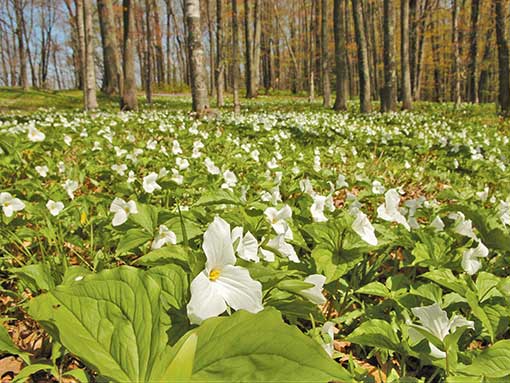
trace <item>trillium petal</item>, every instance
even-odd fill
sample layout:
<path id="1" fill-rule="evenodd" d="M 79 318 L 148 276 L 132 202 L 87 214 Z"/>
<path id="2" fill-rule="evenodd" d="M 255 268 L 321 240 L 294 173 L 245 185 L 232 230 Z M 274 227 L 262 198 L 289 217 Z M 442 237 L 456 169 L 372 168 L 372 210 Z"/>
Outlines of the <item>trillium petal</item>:
<path id="1" fill-rule="evenodd" d="M 113 226 L 118 226 L 126 222 L 128 217 L 128 215 L 124 210 L 120 210 L 116 212 L 113 218 L 112 223 Z"/>
<path id="2" fill-rule="evenodd" d="M 226 303 L 222 295 L 220 294 L 221 288 L 218 288 L 217 281 L 213 282 L 209 280 L 207 272 L 203 271 L 195 277 L 190 286 L 191 298 L 187 306 L 187 314 L 192 324 L 199 324 L 206 319 L 217 316 L 224 312 L 227 308 Z"/>
<path id="3" fill-rule="evenodd" d="M 308 299 L 313 303 L 318 304 L 322 304 L 326 303 L 326 299 L 322 293 L 323 286 L 326 280 L 325 276 L 318 274 L 314 274 L 304 278 L 304 282 L 310 283 L 316 286 L 301 291 L 301 295 L 305 296 Z"/>
<path id="4" fill-rule="evenodd" d="M 238 244 L 237 250 L 239 257 L 245 260 L 250 261 L 259 262 L 258 251 L 258 243 L 256 238 L 248 231 Z"/>
<path id="5" fill-rule="evenodd" d="M 236 261 L 232 244 L 230 228 L 230 225 L 220 217 L 215 217 L 214 221 L 209 226 L 204 235 L 203 245 L 202 246 L 207 259 L 207 268 L 209 269 L 226 265 L 234 265 Z"/>
<path id="6" fill-rule="evenodd" d="M 252 279 L 247 269 L 239 266 L 227 265 L 221 271 L 219 278 L 214 282 L 218 291 L 229 306 L 236 310 L 243 309 L 255 314 L 263 309 L 262 300 L 262 286 L 259 282 Z"/>
<path id="7" fill-rule="evenodd" d="M 447 315 L 446 311 L 442 310 L 439 304 L 435 303 L 428 306 L 412 308 L 411 310 L 415 316 L 419 318 L 422 324 L 431 334 L 435 336 L 442 341 L 448 335 L 450 327 L 450 322 Z"/>
<path id="8" fill-rule="evenodd" d="M 371 245 L 376 246 L 378 243 L 377 237 L 376 239 L 374 228 L 368 219 L 368 217 L 362 211 L 358 211 L 356 218 L 351 226 L 354 231 L 366 242 Z"/>

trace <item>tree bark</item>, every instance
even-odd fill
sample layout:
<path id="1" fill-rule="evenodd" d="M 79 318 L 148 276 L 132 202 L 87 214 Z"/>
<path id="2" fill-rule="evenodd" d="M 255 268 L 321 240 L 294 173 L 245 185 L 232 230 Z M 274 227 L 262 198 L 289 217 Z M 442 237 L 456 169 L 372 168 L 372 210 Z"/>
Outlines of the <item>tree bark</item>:
<path id="1" fill-rule="evenodd" d="M 216 0 L 216 69 L 215 67 L 217 105 L 218 107 L 222 107 L 224 104 L 224 69 L 223 44 L 223 0 Z"/>
<path id="2" fill-rule="evenodd" d="M 494 30 L 492 27 L 489 27 L 485 35 L 485 45 L 484 52 L 482 58 L 481 64 L 481 68 L 478 85 L 478 98 L 479 102 L 489 102 L 489 67 L 492 60 L 493 54 L 493 44 L 491 43 L 492 37 Z"/>
<path id="3" fill-rule="evenodd" d="M 343 111 L 347 110 L 347 96 L 348 89 L 347 59 L 346 61 L 347 52 L 345 38 L 345 24 L 343 18 L 345 14 L 345 7 L 346 5 L 345 0 L 334 0 L 334 26 L 335 48 L 336 80 L 336 95 L 334 107 L 334 110 L 339 111 Z"/>
<path id="4" fill-rule="evenodd" d="M 328 0 L 322 0 L 321 3 L 321 58 L 322 70 L 323 104 L 326 108 L 330 108 L 330 102 L 331 94 L 329 74 L 328 51 L 328 45 L 329 37 L 328 30 Z"/>
<path id="5" fill-rule="evenodd" d="M 19 84 L 25 92 L 29 89 L 28 83 L 27 70 L 27 65 L 25 45 L 24 44 L 23 31 L 25 27 L 25 22 L 23 14 L 23 7 L 22 0 L 15 0 L 14 5 L 16 17 L 16 34 L 18 38 L 19 63 L 20 67 L 19 80 Z"/>
<path id="6" fill-rule="evenodd" d="M 85 62 L 86 74 L 85 81 L 87 97 L 87 110 L 96 109 L 98 106 L 96 96 L 96 81 L 95 72 L 94 49 L 93 33 L 92 12 L 92 3 L 86 0 L 83 0 L 83 11 L 85 31 Z"/>
<path id="7" fill-rule="evenodd" d="M 232 69 L 233 91 L 234 113 L 239 115 L 240 111 L 239 90 L 240 67 L 239 66 L 239 30 L 238 13 L 237 0 L 232 0 Z"/>
<path id="8" fill-rule="evenodd" d="M 358 65 L 360 89 L 360 109 L 361 113 L 368 113 L 372 111 L 371 102 L 371 95 L 370 74 L 368 57 L 367 44 L 364 28 L 364 20 L 360 0 L 352 0 L 353 15 L 358 56 Z"/>
<path id="9" fill-rule="evenodd" d="M 201 116 L 208 108 L 208 98 L 206 72 L 204 62 L 204 53 L 202 39 L 200 16 L 200 4 L 199 0 L 185 0 L 185 13 L 188 32 L 188 41 L 190 53 L 190 70 L 191 80 L 192 102 L 192 110 Z"/>
<path id="10" fill-rule="evenodd" d="M 251 85 L 253 96 L 256 97 L 258 93 L 260 74 L 260 67 L 261 45 L 261 0 L 255 0 L 254 13 L 254 33 L 252 49 L 252 62 L 251 81 Z"/>
<path id="11" fill-rule="evenodd" d="M 412 109 L 411 78 L 409 56 L 409 0 L 401 0 L 401 69 L 402 103 L 403 101 L 402 109 L 407 110 Z"/>
<path id="12" fill-rule="evenodd" d="M 458 19 L 459 8 L 458 5 L 458 0 L 453 0 L 452 11 L 452 30 L 453 70 L 454 83 L 453 84 L 453 99 L 456 105 L 461 104 L 461 99 L 460 68 L 460 46 L 459 42 Z"/>
<path id="13" fill-rule="evenodd" d="M 395 47 L 395 39 L 394 34 L 395 25 L 393 3 L 391 0 L 384 0 L 383 8 L 384 6 L 383 24 L 384 34 L 383 38 L 384 40 L 384 84 L 381 97 L 381 108 L 382 112 L 394 111 L 396 108 L 396 80 Z"/>
<path id="14" fill-rule="evenodd" d="M 102 42 L 104 70 L 103 90 L 107 95 L 119 94 L 122 77 L 119 53 L 119 46 L 116 33 L 113 5 L 112 0 L 97 0 L 98 11 Z"/>
<path id="15" fill-rule="evenodd" d="M 138 107 L 136 93 L 135 62 L 135 0 L 123 0 L 123 20 L 124 32 L 123 55 L 123 71 L 124 75 L 123 90 L 121 100 L 121 110 L 136 110 Z"/>
<path id="16" fill-rule="evenodd" d="M 506 33 L 506 2 L 503 0 L 494 0 L 496 15 L 495 22 L 496 20 L 496 33 L 498 56 L 499 85 L 498 94 L 498 101 L 500 113 L 507 116 L 510 114 L 510 96 L 509 51 Z"/>
<path id="17" fill-rule="evenodd" d="M 478 103 L 477 74 L 478 67 L 477 66 L 477 62 L 478 46 L 477 42 L 478 34 L 478 27 L 479 11 L 480 5 L 479 0 L 472 0 L 471 10 L 470 45 L 469 59 L 468 70 L 468 100 L 473 103 Z"/>
<path id="18" fill-rule="evenodd" d="M 152 36 L 151 9 L 151 0 L 145 0 L 145 21 L 146 26 L 145 30 L 146 34 L 145 68 L 145 84 L 146 102 L 150 105 L 152 102 L 152 81 L 153 77 L 152 72 L 152 56 L 151 52 L 152 42 Z"/>

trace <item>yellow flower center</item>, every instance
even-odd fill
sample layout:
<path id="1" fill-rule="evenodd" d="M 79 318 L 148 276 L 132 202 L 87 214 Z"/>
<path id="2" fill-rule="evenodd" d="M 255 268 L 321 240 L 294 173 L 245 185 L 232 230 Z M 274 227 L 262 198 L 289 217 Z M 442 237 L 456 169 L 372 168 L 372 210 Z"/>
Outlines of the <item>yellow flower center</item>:
<path id="1" fill-rule="evenodd" d="M 86 222 L 87 224 L 87 215 L 85 211 L 84 210 L 81 214 L 80 218 L 80 222 L 83 226 Z"/>
<path id="2" fill-rule="evenodd" d="M 6 207 L 10 206 L 10 202 L 5 202 L 4 201 L 3 206 Z"/>
<path id="3" fill-rule="evenodd" d="M 209 274 L 209 280 L 211 281 L 215 281 L 220 277 L 220 273 L 221 274 L 219 269 L 215 268 L 216 269 L 212 269 Z"/>

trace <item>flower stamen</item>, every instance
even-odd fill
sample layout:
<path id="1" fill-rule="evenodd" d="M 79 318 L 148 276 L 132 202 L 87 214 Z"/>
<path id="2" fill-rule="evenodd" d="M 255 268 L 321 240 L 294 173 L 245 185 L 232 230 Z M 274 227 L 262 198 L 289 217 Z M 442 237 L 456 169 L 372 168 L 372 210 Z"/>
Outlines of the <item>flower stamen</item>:
<path id="1" fill-rule="evenodd" d="M 211 281 L 215 281 L 219 278 L 221 273 L 220 270 L 221 269 L 215 268 L 211 270 L 209 274 L 209 280 Z"/>

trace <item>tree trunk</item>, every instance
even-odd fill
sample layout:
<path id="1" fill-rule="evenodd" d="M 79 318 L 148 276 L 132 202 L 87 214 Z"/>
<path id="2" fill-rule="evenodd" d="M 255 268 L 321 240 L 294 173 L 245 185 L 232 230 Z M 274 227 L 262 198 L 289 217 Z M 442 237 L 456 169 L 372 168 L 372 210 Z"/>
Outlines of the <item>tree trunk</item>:
<path id="1" fill-rule="evenodd" d="M 315 43 L 314 38 L 316 34 L 316 24 L 314 21 L 315 7 L 318 6 L 316 2 L 312 0 L 311 5 L 309 27 L 310 34 L 309 35 L 309 103 L 313 102 L 315 95 L 315 48 L 316 44 Z"/>
<path id="2" fill-rule="evenodd" d="M 104 73 L 103 86 L 103 90 L 106 94 L 111 95 L 120 93 L 120 88 L 122 77 L 119 53 L 119 46 L 117 38 L 112 0 L 97 0 L 98 12 L 99 17 L 103 52 Z"/>
<path id="3" fill-rule="evenodd" d="M 246 98 L 252 98 L 255 96 L 254 91 L 252 88 L 253 83 L 252 79 L 253 65 L 253 57 L 252 59 L 253 49 L 252 47 L 253 43 L 251 30 L 252 20 L 252 13 L 250 4 L 250 0 L 244 0 L 244 21 L 245 43 L 245 78 L 246 94 Z"/>
<path id="4" fill-rule="evenodd" d="M 210 69 L 209 76 L 209 94 L 212 96 L 216 87 L 215 80 L 216 76 L 215 59 L 215 39 L 213 38 L 214 32 L 213 23 L 213 19 L 211 15 L 211 0 L 206 0 L 206 7 L 207 29 L 209 41 L 209 65 Z"/>
<path id="5" fill-rule="evenodd" d="M 482 58 L 480 75 L 478 85 L 478 96 L 479 102 L 489 102 L 489 67 L 493 57 L 493 46 L 491 42 L 494 29 L 490 26 L 487 30 L 484 41 L 485 41 L 485 45 L 484 52 Z"/>
<path id="6" fill-rule="evenodd" d="M 394 34 L 395 25 L 393 3 L 391 0 L 384 0 L 384 13 L 383 17 L 384 41 L 384 84 L 381 96 L 381 110 L 384 112 L 394 111 L 396 108 L 396 80 L 395 47 L 395 39 Z"/>
<path id="7" fill-rule="evenodd" d="M 252 60 L 251 83 L 251 87 L 254 98 L 258 95 L 258 90 L 260 79 L 260 67 L 261 45 L 261 0 L 255 0 L 254 13 L 254 33 L 252 49 Z"/>
<path id="8" fill-rule="evenodd" d="M 192 108 L 198 115 L 202 115 L 208 107 L 207 80 L 204 62 L 204 52 L 203 48 L 200 18 L 200 0 L 185 0 L 185 13 L 188 32 L 188 41 L 190 53 L 190 70 L 191 80 L 192 102 Z"/>
<path id="9" fill-rule="evenodd" d="M 26 92 L 29 88 L 28 84 L 27 71 L 27 67 L 26 52 L 24 42 L 23 33 L 25 21 L 24 21 L 22 0 L 15 0 L 14 5 L 16 17 L 16 34 L 18 38 L 19 62 L 20 67 L 19 80 L 19 84 Z"/>
<path id="10" fill-rule="evenodd" d="M 480 5 L 479 0 L 472 0 L 471 9 L 470 45 L 469 59 L 468 70 L 468 100 L 473 103 L 478 103 L 477 76 L 477 60 L 478 48 L 477 39 L 478 35 L 477 31 L 478 29 L 479 7 Z"/>
<path id="11" fill-rule="evenodd" d="M 156 80 L 159 87 L 163 84 L 165 78 L 163 46 L 162 41 L 162 33 L 161 29 L 160 22 L 159 2 L 155 0 L 150 0 L 152 13 L 152 18 L 154 26 L 153 41 L 153 45 L 154 53 L 153 58 L 156 75 Z"/>
<path id="12" fill-rule="evenodd" d="M 238 13 L 237 0 L 232 0 L 232 70 L 233 88 L 234 114 L 240 114 L 239 88 L 240 69 L 239 64 L 239 32 Z"/>
<path id="13" fill-rule="evenodd" d="M 502 114 L 508 116 L 510 113 L 510 94 L 509 53 L 508 43 L 506 35 L 506 1 L 502 0 L 494 0 L 496 15 L 496 32 L 498 56 L 499 84 L 498 98 L 499 110 Z"/>
<path id="14" fill-rule="evenodd" d="M 353 15 L 358 56 L 358 65 L 360 89 L 360 107 L 361 113 L 367 113 L 371 112 L 371 95 L 370 74 L 368 57 L 367 44 L 364 28 L 364 20 L 360 0 L 352 0 Z"/>
<path id="15" fill-rule="evenodd" d="M 452 11 L 452 42 L 453 48 L 453 76 L 454 80 L 453 87 L 453 99 L 456 105 L 460 104 L 461 100 L 461 96 L 460 91 L 461 91 L 460 76 L 460 46 L 459 42 L 458 19 L 459 8 L 458 5 L 458 0 L 453 0 Z"/>
<path id="16" fill-rule="evenodd" d="M 151 0 L 145 0 L 146 32 L 146 40 L 145 63 L 145 84 L 146 102 L 150 105 L 152 102 L 152 56 L 151 52 L 152 40 L 152 34 L 151 11 Z"/>
<path id="17" fill-rule="evenodd" d="M 323 104 L 326 108 L 330 108 L 330 101 L 331 95 L 329 74 L 328 51 L 328 41 L 329 43 L 328 34 L 328 0 L 322 0 L 321 3 L 321 52 L 322 74 L 323 100 Z"/>
<path id="18" fill-rule="evenodd" d="M 85 62 L 86 74 L 85 81 L 87 97 L 87 110 L 96 109 L 98 106 L 96 96 L 96 83 L 95 72 L 94 49 L 93 33 L 92 12 L 92 3 L 86 0 L 83 0 L 83 10 L 85 33 Z"/>
<path id="19" fill-rule="evenodd" d="M 216 76 L 216 86 L 217 106 L 221 108 L 224 104 L 224 69 L 223 44 L 223 0 L 216 0 L 216 70 L 215 74 Z"/>
<path id="20" fill-rule="evenodd" d="M 136 110 L 138 107 L 136 93 L 135 62 L 135 0 L 123 0 L 123 20 L 124 32 L 123 55 L 123 71 L 124 77 L 123 90 L 121 100 L 121 110 Z"/>
<path id="21" fill-rule="evenodd" d="M 171 9 L 170 11 L 171 4 L 171 0 L 165 0 L 166 8 L 166 63 L 166 84 L 168 85 L 172 84 L 172 70 L 171 47 Z"/>
<path id="22" fill-rule="evenodd" d="M 412 108 L 411 79 L 409 57 L 409 0 L 401 0 L 401 71 L 402 78 L 401 82 L 402 90 L 402 103 L 403 101 L 402 109 L 407 110 L 413 109 Z"/>
<path id="23" fill-rule="evenodd" d="M 334 0 L 334 28 L 335 50 L 336 78 L 336 97 L 334 106 L 334 110 L 339 111 L 343 111 L 347 110 L 347 89 L 348 85 L 347 80 L 348 73 L 347 72 L 347 59 L 346 61 L 347 52 L 345 38 L 345 24 L 343 19 L 345 14 L 345 7 L 346 5 L 345 0 Z"/>

